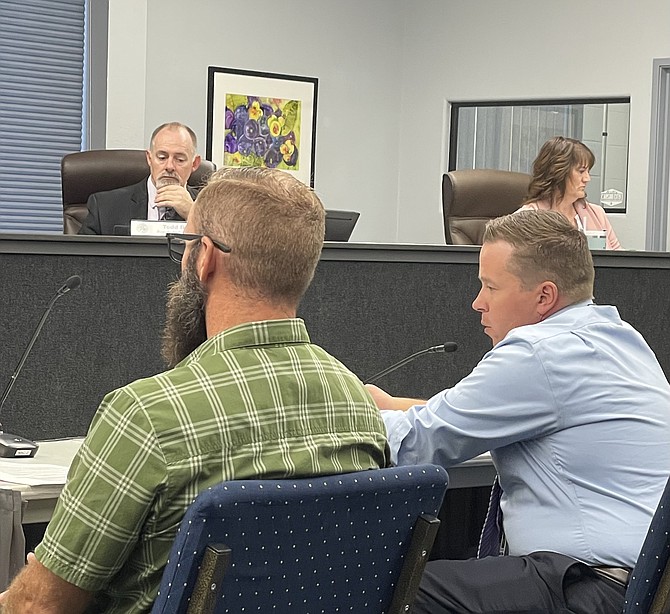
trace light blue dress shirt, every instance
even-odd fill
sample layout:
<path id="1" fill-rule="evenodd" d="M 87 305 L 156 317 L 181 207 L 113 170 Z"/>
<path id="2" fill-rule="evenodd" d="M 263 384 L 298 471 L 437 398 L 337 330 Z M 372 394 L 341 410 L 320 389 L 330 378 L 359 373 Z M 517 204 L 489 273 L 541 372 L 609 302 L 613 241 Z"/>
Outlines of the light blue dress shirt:
<path id="1" fill-rule="evenodd" d="M 509 332 L 459 384 L 432 397 L 425 406 L 414 406 L 406 412 L 383 411 L 394 461 L 404 465 L 431 462 L 448 467 L 490 450 L 504 493 L 501 503 L 505 530 L 512 556 L 543 550 L 561 553 L 593 565 L 633 567 L 670 470 L 670 387 L 655 356 L 641 335 L 621 319 L 615 307 L 581 303 L 561 310 L 541 323 L 519 327 Z"/>

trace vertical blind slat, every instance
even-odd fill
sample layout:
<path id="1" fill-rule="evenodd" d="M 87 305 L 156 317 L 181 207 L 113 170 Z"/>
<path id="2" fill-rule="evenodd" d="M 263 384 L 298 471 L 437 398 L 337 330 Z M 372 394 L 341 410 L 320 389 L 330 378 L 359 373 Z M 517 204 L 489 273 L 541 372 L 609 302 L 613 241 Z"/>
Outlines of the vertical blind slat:
<path id="1" fill-rule="evenodd" d="M 7 160 L 0 175 L 0 232 L 62 232 L 62 212 L 60 174 L 60 158 L 67 153 L 80 150 L 82 139 L 84 68 L 85 0 L 3 0 L 0 4 L 0 133 L 0 160 Z M 25 180 L 38 174 L 39 181 L 30 182 Z"/>

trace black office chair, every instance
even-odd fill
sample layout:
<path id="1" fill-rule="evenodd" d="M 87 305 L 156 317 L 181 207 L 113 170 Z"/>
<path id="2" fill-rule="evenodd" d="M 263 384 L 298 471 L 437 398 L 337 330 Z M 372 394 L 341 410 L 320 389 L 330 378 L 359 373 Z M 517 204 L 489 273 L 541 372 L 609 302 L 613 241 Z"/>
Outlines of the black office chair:
<path id="1" fill-rule="evenodd" d="M 77 234 L 88 213 L 87 202 L 90 195 L 97 192 L 110 190 L 134 184 L 149 176 L 149 171 L 144 150 L 116 149 L 118 150 L 94 150 L 70 153 L 62 158 L 61 169 L 64 234 Z M 199 167 L 192 174 L 188 182 L 191 187 L 200 188 L 215 169 L 215 165 L 211 162 L 203 159 Z"/>
<path id="2" fill-rule="evenodd" d="M 337 611 L 359 614 L 397 614 L 409 612 L 439 524 L 436 516 L 447 488 L 448 476 L 443 468 L 433 465 L 418 465 L 293 480 L 258 480 L 225 482 L 200 494 L 188 510 L 172 548 L 152 614 L 192 612 L 203 614 L 230 612 L 312 614 Z"/>
<path id="3" fill-rule="evenodd" d="M 451 171 L 443 175 L 442 192 L 444 226 L 446 243 L 458 245 L 481 245 L 486 222 L 494 218 L 514 212 L 519 208 L 526 197 L 531 178 L 529 174 L 506 171 L 485 169 Z"/>
<path id="4" fill-rule="evenodd" d="M 636 564 L 630 575 L 629 582 L 625 596 L 624 614 L 670 614 L 670 478 L 669 478 L 651 523 Z"/>

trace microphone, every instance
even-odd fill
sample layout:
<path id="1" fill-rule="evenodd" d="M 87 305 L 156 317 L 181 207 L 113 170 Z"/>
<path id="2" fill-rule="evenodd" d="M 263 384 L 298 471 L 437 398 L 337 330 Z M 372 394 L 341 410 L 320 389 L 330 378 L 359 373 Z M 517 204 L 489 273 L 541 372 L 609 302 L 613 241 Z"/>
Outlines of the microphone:
<path id="1" fill-rule="evenodd" d="M 414 353 L 398 362 L 375 374 L 364 383 L 368 384 L 373 383 L 388 374 L 403 366 L 409 362 L 422 355 L 429 353 L 453 352 L 457 350 L 457 344 L 453 342 L 445 342 L 444 344 L 433 346 Z"/>
<path id="2" fill-rule="evenodd" d="M 39 335 L 46 320 L 56 301 L 62 296 L 81 285 L 81 276 L 73 275 L 64 282 L 45 310 L 31 339 L 6 387 L 0 400 L 0 414 L 18 376 Z M 25 457 L 34 457 L 39 445 L 22 437 L 4 432 L 0 422 L 0 457 L 8 458 Z"/>

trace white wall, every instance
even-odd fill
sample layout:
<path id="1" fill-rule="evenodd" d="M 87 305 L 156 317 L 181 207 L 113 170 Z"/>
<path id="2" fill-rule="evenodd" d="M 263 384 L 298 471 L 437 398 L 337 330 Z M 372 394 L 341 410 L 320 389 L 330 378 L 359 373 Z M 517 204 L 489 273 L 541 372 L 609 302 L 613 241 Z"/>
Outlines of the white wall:
<path id="1" fill-rule="evenodd" d="M 107 121 L 106 130 L 107 148 L 144 148 L 144 109 L 146 102 L 146 60 L 147 0 L 110 0 L 109 16 L 108 57 Z"/>
<path id="2" fill-rule="evenodd" d="M 207 65 L 319 77 L 319 92 L 315 186 L 327 207 L 359 210 L 362 214 L 352 241 L 443 243 L 440 186 L 445 164 L 446 101 L 631 95 L 631 124 L 627 214 L 612 216 L 615 228 L 626 248 L 643 249 L 646 220 L 652 58 L 670 56 L 670 3 L 663 0 L 564 1 L 560 5 L 532 0 L 318 0 L 291 0 L 282 4 L 269 0 L 245 4 L 223 0 L 110 0 L 108 147 L 144 147 L 152 128 L 164 121 L 179 120 L 191 125 L 205 143 Z"/>

